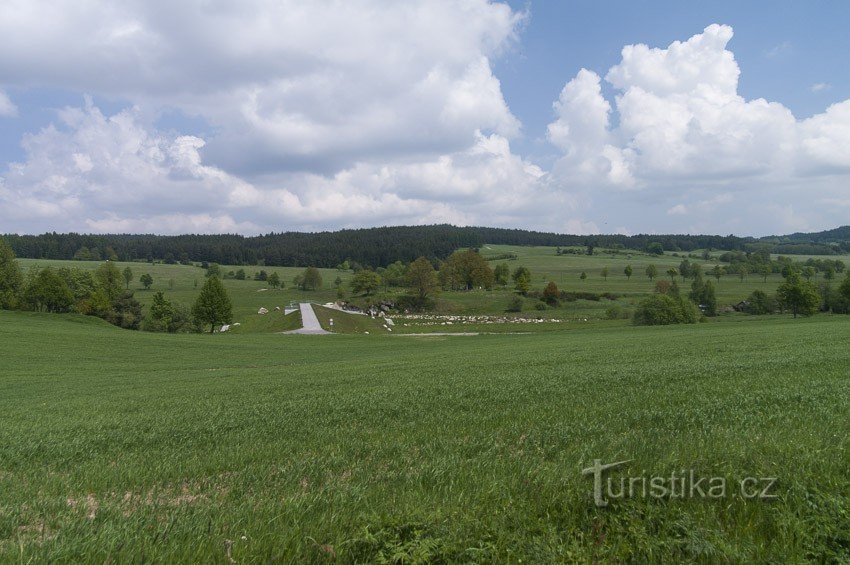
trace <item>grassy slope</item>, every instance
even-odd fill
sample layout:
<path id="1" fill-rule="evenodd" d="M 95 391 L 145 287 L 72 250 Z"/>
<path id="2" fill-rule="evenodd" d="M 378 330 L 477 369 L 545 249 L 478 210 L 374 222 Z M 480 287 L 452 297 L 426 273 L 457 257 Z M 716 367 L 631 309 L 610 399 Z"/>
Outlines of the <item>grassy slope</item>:
<path id="1" fill-rule="evenodd" d="M 313 309 L 323 329 L 336 333 L 355 334 L 363 334 L 368 331 L 370 335 L 386 334 L 389 333 L 385 328 L 383 322 L 378 319 L 372 318 L 364 315 L 350 314 L 321 306 L 314 305 Z M 334 322 L 334 326 L 329 325 L 332 318 Z"/>
<path id="2" fill-rule="evenodd" d="M 164 335 L 122 331 L 90 318 L 0 312 L 0 561 L 226 561 L 227 550 L 235 561 L 319 561 L 334 555 L 344 561 L 374 561 L 383 556 L 456 561 L 674 560 L 791 561 L 847 556 L 850 546 L 850 421 L 847 417 L 850 325 L 845 317 L 818 317 L 808 320 L 773 319 L 662 328 L 612 327 L 533 335 L 425 339 L 256 335 Z M 635 459 L 630 468 L 660 475 L 692 467 L 703 475 L 780 477 L 775 502 L 668 500 L 633 500 L 596 510 L 589 497 L 590 481 L 578 473 L 593 460 Z"/>

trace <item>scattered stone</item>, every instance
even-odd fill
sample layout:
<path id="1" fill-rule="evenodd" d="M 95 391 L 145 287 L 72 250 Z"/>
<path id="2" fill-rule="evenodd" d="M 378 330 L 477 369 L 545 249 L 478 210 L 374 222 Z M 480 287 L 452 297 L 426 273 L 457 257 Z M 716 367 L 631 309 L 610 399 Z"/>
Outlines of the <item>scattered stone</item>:
<path id="1" fill-rule="evenodd" d="M 258 310 L 258 314 L 260 315 L 264 315 L 268 313 L 269 312 L 266 308 L 262 307 Z"/>

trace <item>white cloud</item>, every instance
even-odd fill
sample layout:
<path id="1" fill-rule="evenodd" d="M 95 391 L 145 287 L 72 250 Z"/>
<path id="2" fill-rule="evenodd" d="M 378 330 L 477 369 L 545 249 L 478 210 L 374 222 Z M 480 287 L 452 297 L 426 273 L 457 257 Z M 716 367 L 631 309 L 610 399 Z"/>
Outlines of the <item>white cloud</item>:
<path id="1" fill-rule="evenodd" d="M 542 170 L 511 153 L 508 140 L 498 134 L 484 135 L 477 132 L 474 144 L 467 149 L 426 159 L 390 163 L 365 161 L 331 175 L 299 172 L 283 173 L 252 183 L 205 163 L 200 152 L 205 141 L 197 137 L 168 135 L 147 129 L 140 113 L 132 108 L 107 117 L 88 100 L 84 108 L 65 108 L 61 113 L 62 121 L 24 139 L 26 161 L 11 164 L 0 182 L 0 224 L 13 231 L 76 230 L 103 232 L 131 232 L 194 233 L 223 232 L 255 233 L 288 228 L 315 229 L 362 225 L 436 223 L 516 225 L 554 205 L 569 211 L 571 204 L 564 195 L 547 192 Z"/>
<path id="2" fill-rule="evenodd" d="M 697 35 L 664 48 L 626 45 L 620 61 L 604 73 L 582 69 L 563 86 L 545 134 L 559 153 L 549 172 L 510 151 L 521 125 L 505 101 L 491 62 L 513 45 L 526 17 L 504 4 L 478 0 L 303 2 L 273 0 L 164 4 L 163 0 L 110 3 L 103 0 L 8 0 L 0 14 L 0 77 L 11 88 L 46 87 L 75 90 L 130 101 L 128 109 L 106 116 L 92 104 L 60 111 L 58 123 L 22 139 L 26 158 L 0 171 L 0 224 L 10 231 L 62 230 L 195 232 L 319 229 L 381 224 L 445 222 L 513 226 L 582 233 L 605 231 L 689 231 L 767 233 L 791 228 L 847 223 L 842 211 L 850 174 L 850 100 L 802 121 L 780 103 L 745 98 L 737 92 L 741 70 L 728 46 L 734 34 L 729 26 L 711 25 Z M 156 113 L 176 109 L 207 121 L 215 133 L 202 137 L 156 131 Z M 0 114 L 15 114 L 14 104 L 0 91 Z"/>
<path id="3" fill-rule="evenodd" d="M 505 4 L 479 0 L 421 0 L 412 2 L 256 0 L 240 2 L 166 2 L 162 0 L 131 0 L 127 2 L 51 0 L 9 0 L 0 14 L 0 74 L 9 84 L 58 87 L 122 97 L 146 110 L 172 106 L 209 121 L 218 131 L 203 150 L 208 159 L 227 170 L 245 175 L 282 171 L 334 172 L 367 158 L 390 158 L 411 153 L 430 156 L 471 146 L 477 129 L 510 137 L 517 134 L 520 124 L 507 107 L 489 61 L 511 46 L 524 17 Z"/>
<path id="4" fill-rule="evenodd" d="M 815 93 L 825 91 L 831 89 L 831 84 L 824 82 L 814 83 L 810 88 L 810 90 Z"/>
<path id="5" fill-rule="evenodd" d="M 18 110 L 16 106 L 4 91 L 0 90 L 0 117 L 13 117 L 17 116 Z"/>
<path id="6" fill-rule="evenodd" d="M 714 24 L 685 42 L 678 41 L 663 49 L 633 44 L 622 49 L 622 60 L 608 71 L 604 78 L 616 91 L 613 109 L 603 94 L 598 74 L 583 69 L 567 83 L 556 106 L 556 118 L 549 127 L 549 140 L 565 152 L 553 169 L 554 181 L 587 194 L 591 203 L 583 213 L 621 223 L 642 206 L 645 211 L 638 220 L 645 226 L 652 221 L 671 230 L 753 233 L 767 233 L 806 224 L 823 225 L 847 223 L 836 211 L 825 209 L 818 214 L 796 203 L 804 191 L 812 190 L 814 177 L 823 197 L 843 194 L 850 172 L 850 101 L 839 103 L 806 120 L 797 120 L 785 106 L 762 99 L 747 100 L 738 93 L 739 67 L 727 45 L 734 33 L 730 27 Z M 760 202 L 769 202 L 782 214 L 754 213 Z M 635 194 L 627 198 L 606 191 L 629 188 Z M 820 223 L 808 220 L 819 215 Z"/>

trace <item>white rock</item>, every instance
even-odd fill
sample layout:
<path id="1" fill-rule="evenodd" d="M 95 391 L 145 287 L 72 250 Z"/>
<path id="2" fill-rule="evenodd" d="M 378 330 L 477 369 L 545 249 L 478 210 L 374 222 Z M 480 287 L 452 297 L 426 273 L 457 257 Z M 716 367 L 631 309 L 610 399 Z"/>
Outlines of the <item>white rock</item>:
<path id="1" fill-rule="evenodd" d="M 268 313 L 268 311 L 266 308 L 262 307 L 258 310 L 258 314 L 261 315 L 263 315 Z"/>

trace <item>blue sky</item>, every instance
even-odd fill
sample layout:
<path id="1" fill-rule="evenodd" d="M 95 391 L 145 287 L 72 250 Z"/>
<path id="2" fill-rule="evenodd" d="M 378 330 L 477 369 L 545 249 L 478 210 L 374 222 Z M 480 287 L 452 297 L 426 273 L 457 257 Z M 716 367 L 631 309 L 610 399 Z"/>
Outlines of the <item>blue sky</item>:
<path id="1" fill-rule="evenodd" d="M 739 93 L 749 99 L 762 97 L 779 102 L 791 109 L 799 119 L 823 111 L 828 105 L 850 98 L 850 73 L 840 71 L 849 63 L 850 41 L 846 26 L 850 20 L 850 3 L 837 1 L 828 2 L 652 1 L 598 2 L 582 0 L 565 2 L 509 2 L 517 10 L 530 9 L 530 17 L 517 49 L 498 61 L 494 70 L 502 82 L 505 97 L 512 110 L 523 122 L 529 141 L 545 137 L 545 128 L 552 118 L 551 103 L 563 86 L 565 76 L 571 76 L 583 67 L 602 73 L 619 61 L 621 48 L 627 44 L 644 43 L 654 46 L 665 46 L 676 40 L 686 39 L 711 23 L 729 24 L 735 29 L 735 37 L 729 44 L 742 70 Z M 812 86 L 826 83 L 826 88 L 813 93 Z"/>
<path id="2" fill-rule="evenodd" d="M 0 15 L 0 200 L 0 232 L 258 232 L 444 222 L 526 228 L 578 233 L 701 232 L 758 235 L 825 229 L 844 223 L 850 208 L 850 81 L 847 71 L 849 4 L 845 2 L 490 2 L 483 0 L 296 2 L 253 0 L 207 4 L 133 0 L 124 3 L 9 0 Z"/>

